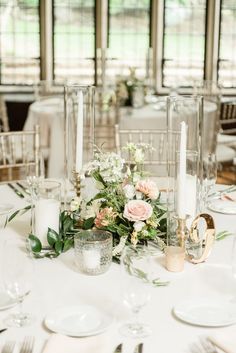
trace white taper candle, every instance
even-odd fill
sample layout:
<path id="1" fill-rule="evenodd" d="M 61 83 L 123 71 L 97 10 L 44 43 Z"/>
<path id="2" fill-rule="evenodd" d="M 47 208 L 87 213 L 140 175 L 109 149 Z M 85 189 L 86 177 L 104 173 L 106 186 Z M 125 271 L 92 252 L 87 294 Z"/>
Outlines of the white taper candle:
<path id="1" fill-rule="evenodd" d="M 80 173 L 82 168 L 83 162 L 83 116 L 83 92 L 80 90 L 78 93 L 78 108 L 77 123 L 76 142 L 76 161 L 75 168 L 77 173 Z"/>
<path id="2" fill-rule="evenodd" d="M 184 219 L 186 216 L 186 206 L 185 208 L 186 202 L 185 196 L 186 180 L 186 147 L 187 141 L 186 128 L 186 124 L 183 120 L 181 123 L 180 150 L 179 157 L 179 173 L 177 177 L 178 182 L 177 185 L 178 189 L 177 190 L 177 209 L 178 217 Z"/>

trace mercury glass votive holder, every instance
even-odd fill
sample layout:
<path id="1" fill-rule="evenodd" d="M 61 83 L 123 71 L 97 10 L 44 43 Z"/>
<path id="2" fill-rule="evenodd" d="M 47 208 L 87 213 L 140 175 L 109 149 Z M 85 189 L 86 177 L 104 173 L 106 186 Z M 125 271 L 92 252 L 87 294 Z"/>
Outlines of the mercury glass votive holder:
<path id="1" fill-rule="evenodd" d="M 74 240 L 75 256 L 75 263 L 78 269 L 82 272 L 89 275 L 98 275 L 106 272 L 109 268 L 111 264 L 112 260 L 112 234 L 108 231 L 93 229 L 89 230 L 82 230 L 75 234 Z"/>

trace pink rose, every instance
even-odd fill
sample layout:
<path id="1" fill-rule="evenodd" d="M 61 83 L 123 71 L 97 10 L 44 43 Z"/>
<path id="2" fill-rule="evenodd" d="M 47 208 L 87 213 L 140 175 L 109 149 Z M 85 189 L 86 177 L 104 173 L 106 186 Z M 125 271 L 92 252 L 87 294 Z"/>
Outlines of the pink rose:
<path id="1" fill-rule="evenodd" d="M 144 221 L 151 217 L 153 211 L 152 206 L 145 201 L 141 200 L 130 200 L 125 206 L 125 207 L 123 215 L 126 218 L 130 221 L 136 222 L 137 221 Z"/>
<path id="2" fill-rule="evenodd" d="M 159 190 L 155 182 L 154 182 L 150 180 L 141 180 L 137 182 L 136 186 L 136 190 L 142 193 L 149 198 L 153 200 L 157 199 L 159 194 Z"/>

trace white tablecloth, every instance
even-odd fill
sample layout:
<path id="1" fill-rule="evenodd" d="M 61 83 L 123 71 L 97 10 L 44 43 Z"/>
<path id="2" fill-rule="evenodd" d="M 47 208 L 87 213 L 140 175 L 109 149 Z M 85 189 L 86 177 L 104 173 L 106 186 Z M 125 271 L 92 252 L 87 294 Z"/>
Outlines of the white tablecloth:
<path id="1" fill-rule="evenodd" d="M 220 241 L 215 243 L 212 253 L 206 263 L 195 265 L 186 262 L 184 271 L 180 273 L 173 273 L 167 272 L 163 265 L 164 258 L 162 254 L 156 258 L 152 265 L 157 276 L 164 280 L 170 280 L 170 284 L 166 287 L 152 289 L 152 297 L 147 306 L 143 308 L 141 318 L 150 324 L 153 332 L 151 336 L 143 340 L 144 344 L 143 353 L 190 353 L 189 345 L 198 340 L 199 335 L 211 335 L 218 332 L 227 333 L 228 328 L 206 328 L 188 325 L 176 319 L 172 313 L 173 306 L 190 298 L 219 298 L 227 300 L 235 295 L 236 291 L 230 267 L 233 236 Z M 111 341 L 111 352 L 118 342 L 124 342 L 124 353 L 133 353 L 133 348 L 136 342 L 120 336 L 117 329 L 127 318 L 130 310 L 122 304 L 120 283 L 122 275 L 118 265 L 112 264 L 111 268 L 105 274 L 98 276 L 87 276 L 80 273 L 75 269 L 73 251 L 69 251 L 56 259 L 45 259 L 35 260 L 35 279 L 33 289 L 29 296 L 24 300 L 24 309 L 32 313 L 35 317 L 35 321 L 31 326 L 19 329 L 11 328 L 0 334 L 0 346 L 8 339 L 20 341 L 27 335 L 33 335 L 36 339 L 34 353 L 40 353 L 44 342 L 51 334 L 48 329 L 44 326 L 43 321 L 46 315 L 59 306 L 74 305 L 84 303 L 94 305 L 107 311 L 115 316 L 115 321 L 104 334 Z M 4 239 L 13 238 L 21 238 L 23 243 L 29 230 L 29 215 L 24 215 L 11 223 L 4 229 L 0 229 L 0 249 Z M 223 215 L 214 213 L 217 231 L 226 230 L 236 233 L 235 215 Z M 0 198 L 1 202 L 15 203 L 16 208 L 23 207 L 27 202 L 16 196 L 12 190 L 6 185 L 0 185 Z M 0 311 L 0 323 L 7 314 L 16 311 L 15 307 L 7 311 Z"/>
<path id="2" fill-rule="evenodd" d="M 64 173 L 64 113 L 63 98 L 57 97 L 53 97 L 34 102 L 30 105 L 28 115 L 24 126 L 24 130 L 29 130 L 33 129 L 34 125 L 39 124 L 40 126 L 41 143 L 42 149 L 45 154 L 48 158 L 48 177 L 56 177 L 58 178 L 63 177 Z"/>

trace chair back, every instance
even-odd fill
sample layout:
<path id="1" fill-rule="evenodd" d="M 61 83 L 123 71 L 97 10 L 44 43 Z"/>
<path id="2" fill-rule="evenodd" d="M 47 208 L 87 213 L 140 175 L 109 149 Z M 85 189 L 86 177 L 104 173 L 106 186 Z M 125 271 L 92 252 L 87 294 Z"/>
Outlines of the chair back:
<path id="1" fill-rule="evenodd" d="M 180 131 L 172 131 L 172 135 L 173 141 L 171 141 L 171 146 L 172 144 L 173 148 L 168 154 L 168 139 L 166 130 L 156 129 L 147 129 L 143 130 L 133 129 L 135 130 L 127 129 L 121 129 L 117 123 L 115 126 L 116 149 L 117 153 L 121 155 L 128 163 L 132 163 L 130 154 L 122 147 L 125 147 L 127 143 L 142 143 L 149 144 L 151 148 L 147 149 L 145 153 L 144 160 L 145 170 L 149 171 L 156 174 L 161 174 L 160 176 L 167 176 L 167 165 L 175 165 L 175 153 L 178 149 L 180 141 Z M 160 166 L 157 169 L 156 166 Z"/>
<path id="2" fill-rule="evenodd" d="M 40 126 L 36 125 L 34 131 L 16 131 L 4 132 L 0 133 L 0 181 L 9 180 L 18 180 L 26 177 L 29 169 L 34 170 L 35 176 L 39 176 L 39 163 L 40 141 L 40 136 L 39 127 Z"/>
<path id="3" fill-rule="evenodd" d="M 115 135 L 114 131 L 115 131 L 114 127 L 117 122 L 117 111 L 118 107 L 116 101 L 115 93 L 112 89 L 108 89 L 104 90 L 96 87 L 95 112 L 95 145 L 107 152 L 114 151 L 115 147 Z"/>
<path id="4" fill-rule="evenodd" d="M 5 102 L 2 96 L 0 94 L 0 132 L 3 131 L 9 131 L 9 126 L 7 110 Z"/>
<path id="5" fill-rule="evenodd" d="M 222 101 L 221 106 L 220 122 L 221 128 L 221 132 L 223 132 L 225 134 L 236 134 L 236 100 L 233 101 L 223 102 Z"/>

